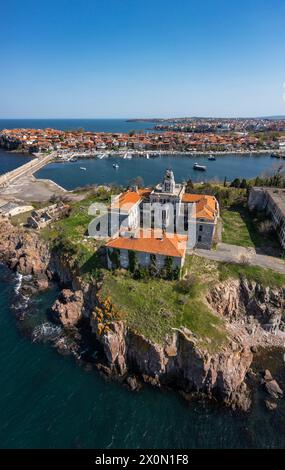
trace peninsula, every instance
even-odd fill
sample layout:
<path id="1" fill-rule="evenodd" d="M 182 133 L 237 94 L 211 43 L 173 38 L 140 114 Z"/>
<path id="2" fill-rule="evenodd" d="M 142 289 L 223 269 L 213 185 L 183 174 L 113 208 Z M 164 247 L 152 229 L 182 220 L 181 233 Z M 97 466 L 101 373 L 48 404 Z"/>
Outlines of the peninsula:
<path id="1" fill-rule="evenodd" d="M 258 119 L 234 120 L 197 119 L 191 120 L 177 119 L 173 122 L 157 123 L 154 130 L 143 132 L 130 131 L 129 133 L 92 132 L 81 129 L 68 131 L 52 129 L 5 129 L 0 132 L 0 146 L 9 150 L 32 153 L 56 151 L 58 155 L 63 155 L 69 152 L 79 152 L 90 155 L 109 151 L 123 153 L 129 150 L 136 152 L 149 152 L 161 154 L 169 152 L 201 153 L 205 152 L 209 153 L 213 152 L 226 153 L 277 152 L 277 155 L 285 149 L 285 120 Z"/>
<path id="2" fill-rule="evenodd" d="M 211 185 L 182 185 L 175 182 L 173 173 L 169 169 L 159 185 L 152 188 L 129 188 L 122 194 L 118 188 L 96 187 L 67 194 L 24 214 L 14 215 L 3 212 L 0 227 L 0 261 L 26 278 L 20 288 L 26 297 L 38 290 L 47 290 L 51 282 L 57 282 L 61 291 L 50 312 L 51 321 L 64 327 L 62 334 L 51 341 L 59 351 L 72 353 L 76 359 L 129 386 L 132 390 L 137 391 L 145 384 L 176 389 L 187 399 L 213 399 L 245 411 L 250 409 L 254 387 L 262 387 L 267 391 L 267 409 L 274 409 L 284 392 L 264 363 L 262 376 L 252 372 L 251 368 L 256 354 L 265 349 L 283 347 L 285 326 L 284 313 L 285 265 L 280 256 L 282 251 L 277 238 L 283 243 L 283 233 L 274 222 L 274 214 L 284 199 L 274 199 L 278 207 L 271 204 L 264 210 L 271 192 L 262 193 L 263 199 L 258 198 L 259 192 L 254 188 L 248 203 L 247 196 L 250 187 Z M 171 238 L 169 208 L 174 204 L 179 212 L 186 202 L 189 214 L 196 208 L 197 246 L 187 247 L 182 236 L 178 234 Z M 150 199 L 146 204 L 159 202 L 162 206 L 163 235 L 157 236 L 153 227 L 150 239 L 137 238 L 136 231 L 141 224 L 140 217 L 145 213 L 144 198 Z M 96 234 L 92 231 L 94 216 L 103 204 L 111 218 L 117 213 L 121 226 L 113 233 Z M 251 238 L 255 239 L 256 249 L 252 246 Z M 273 196 L 278 188 L 272 188 Z"/>

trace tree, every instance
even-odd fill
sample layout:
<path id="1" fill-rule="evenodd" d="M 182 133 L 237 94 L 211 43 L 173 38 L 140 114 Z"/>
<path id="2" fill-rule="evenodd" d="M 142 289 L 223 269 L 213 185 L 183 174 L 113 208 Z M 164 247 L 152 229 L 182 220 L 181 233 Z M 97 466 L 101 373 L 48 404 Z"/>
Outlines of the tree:
<path id="1" fill-rule="evenodd" d="M 133 273 L 134 273 L 137 267 L 137 263 L 136 252 L 131 250 L 128 251 L 129 263 L 129 268 L 132 274 Z"/>
<path id="2" fill-rule="evenodd" d="M 240 188 L 243 189 L 247 189 L 248 185 L 246 179 L 242 179 L 241 183 L 240 184 Z"/>
<path id="3" fill-rule="evenodd" d="M 224 184 L 224 187 L 227 187 L 227 178 L 225 175 L 223 186 Z"/>
<path id="4" fill-rule="evenodd" d="M 241 184 L 241 182 L 239 178 L 236 178 L 231 182 L 230 187 L 239 188 Z"/>
<path id="5" fill-rule="evenodd" d="M 140 176 L 138 176 L 129 181 L 129 186 L 133 187 L 137 187 L 140 188 L 144 187 L 144 181 L 142 177 Z"/>
<path id="6" fill-rule="evenodd" d="M 194 185 L 191 179 L 188 179 L 186 183 L 186 187 L 185 192 L 187 193 L 189 193 L 194 189 Z"/>
<path id="7" fill-rule="evenodd" d="M 262 184 L 262 179 L 258 176 L 257 176 L 254 181 L 254 186 L 261 186 Z"/>

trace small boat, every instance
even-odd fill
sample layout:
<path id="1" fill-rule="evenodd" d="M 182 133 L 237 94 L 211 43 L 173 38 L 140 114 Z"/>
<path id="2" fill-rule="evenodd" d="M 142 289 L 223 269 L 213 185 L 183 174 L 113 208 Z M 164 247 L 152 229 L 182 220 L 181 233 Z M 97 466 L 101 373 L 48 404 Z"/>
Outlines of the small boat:
<path id="1" fill-rule="evenodd" d="M 81 170 L 86 171 L 86 167 L 80 167 Z"/>
<path id="2" fill-rule="evenodd" d="M 119 167 L 120 166 L 116 163 L 114 163 L 113 166 L 113 168 L 118 169 Z"/>
<path id="3" fill-rule="evenodd" d="M 124 159 L 132 159 L 132 154 L 127 152 L 126 154 L 125 152 Z"/>
<path id="4" fill-rule="evenodd" d="M 68 161 L 73 162 L 77 162 L 78 158 L 77 160 L 77 157 L 73 157 Z"/>
<path id="5" fill-rule="evenodd" d="M 146 153 L 146 159 L 149 159 L 150 158 L 149 153 Z"/>
<path id="6" fill-rule="evenodd" d="M 194 163 L 193 168 L 194 170 L 205 171 L 206 171 L 206 166 L 199 165 L 196 161 L 196 163 Z"/>
<path id="7" fill-rule="evenodd" d="M 216 161 L 216 157 L 214 155 L 210 155 L 208 158 L 209 161 Z"/>

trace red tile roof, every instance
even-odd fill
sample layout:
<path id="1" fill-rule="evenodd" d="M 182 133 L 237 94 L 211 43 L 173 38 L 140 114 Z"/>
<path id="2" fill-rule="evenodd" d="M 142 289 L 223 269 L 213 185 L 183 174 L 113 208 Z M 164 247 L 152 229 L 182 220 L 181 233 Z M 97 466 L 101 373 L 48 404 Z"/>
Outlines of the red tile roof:
<path id="1" fill-rule="evenodd" d="M 174 257 L 182 257 L 185 255 L 187 242 L 187 236 L 185 236 L 174 234 L 163 234 L 159 237 L 157 231 L 150 229 L 145 231 L 139 230 L 137 237 L 139 238 L 127 237 L 118 237 L 107 242 L 106 247 L 111 248 L 123 249 L 154 254 L 157 254 Z"/>

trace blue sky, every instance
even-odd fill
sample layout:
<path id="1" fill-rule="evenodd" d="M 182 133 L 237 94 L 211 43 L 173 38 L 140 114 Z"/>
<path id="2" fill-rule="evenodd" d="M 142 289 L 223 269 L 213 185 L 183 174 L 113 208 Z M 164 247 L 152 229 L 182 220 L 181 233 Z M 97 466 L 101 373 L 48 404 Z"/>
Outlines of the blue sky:
<path id="1" fill-rule="evenodd" d="M 11 0 L 1 5 L 0 42 L 1 46 L 0 79 L 0 118 L 50 117 L 77 118 L 137 117 L 204 116 L 238 116 L 285 115 L 285 103 L 283 99 L 285 76 L 285 0 L 204 0 L 200 2 L 189 0 L 62 0 L 36 1 L 32 0 L 18 1 Z"/>

